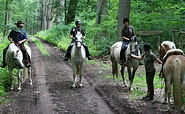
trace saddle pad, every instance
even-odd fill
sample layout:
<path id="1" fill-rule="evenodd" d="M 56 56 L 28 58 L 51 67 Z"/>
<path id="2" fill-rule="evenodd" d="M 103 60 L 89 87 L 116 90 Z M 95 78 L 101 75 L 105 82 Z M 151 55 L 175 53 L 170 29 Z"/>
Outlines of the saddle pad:
<path id="1" fill-rule="evenodd" d="M 184 52 L 180 49 L 172 49 L 168 51 L 167 52 L 163 58 L 163 60 L 165 60 L 171 55 L 184 55 Z"/>

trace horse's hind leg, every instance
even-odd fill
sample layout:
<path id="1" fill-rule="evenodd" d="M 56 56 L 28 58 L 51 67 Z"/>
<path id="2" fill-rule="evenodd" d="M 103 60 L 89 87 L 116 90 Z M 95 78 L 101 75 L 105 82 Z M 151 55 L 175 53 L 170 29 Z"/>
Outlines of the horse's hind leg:
<path id="1" fill-rule="evenodd" d="M 124 86 L 126 87 L 127 86 L 126 81 L 124 77 L 124 73 L 125 67 L 123 64 L 121 67 L 121 73 L 123 81 Z"/>
<path id="2" fill-rule="evenodd" d="M 165 79 L 165 96 L 164 103 L 166 103 L 168 99 L 168 110 L 170 110 L 171 105 L 170 101 L 171 93 L 171 81 L 167 79 Z"/>
<path id="3" fill-rule="evenodd" d="M 13 90 L 14 86 L 13 88 L 14 85 L 13 84 L 13 78 L 12 73 L 12 69 L 9 69 L 10 74 L 10 78 L 11 88 L 9 89 Z"/>
<path id="4" fill-rule="evenodd" d="M 29 84 L 31 87 L 33 85 L 32 82 L 31 69 L 31 67 L 29 67 L 28 70 L 28 72 Z"/>

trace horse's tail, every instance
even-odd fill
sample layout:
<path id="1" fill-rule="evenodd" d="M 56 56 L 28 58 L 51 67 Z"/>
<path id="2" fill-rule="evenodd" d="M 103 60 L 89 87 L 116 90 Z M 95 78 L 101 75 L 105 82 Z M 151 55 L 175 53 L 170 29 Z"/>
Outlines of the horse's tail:
<path id="1" fill-rule="evenodd" d="M 112 64 L 112 69 L 113 79 L 116 74 L 116 78 L 118 78 L 118 64 L 115 58 L 114 53 L 114 46 L 112 46 L 110 51 L 111 51 L 110 57 Z"/>
<path id="2" fill-rule="evenodd" d="M 182 93 L 182 89 L 181 84 L 182 86 L 181 77 L 181 70 L 182 72 L 181 64 L 182 64 L 180 60 L 178 58 L 174 60 L 174 65 L 173 80 L 174 83 L 173 84 L 174 100 L 174 105 L 176 109 L 180 110 L 182 105 L 182 96 L 181 91 Z"/>

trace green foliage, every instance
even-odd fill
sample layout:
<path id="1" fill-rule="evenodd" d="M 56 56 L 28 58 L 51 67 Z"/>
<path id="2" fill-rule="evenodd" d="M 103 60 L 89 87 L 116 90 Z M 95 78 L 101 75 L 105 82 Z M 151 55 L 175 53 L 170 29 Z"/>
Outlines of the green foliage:
<path id="1" fill-rule="evenodd" d="M 69 33 L 71 29 L 71 27 L 69 26 L 63 25 L 59 25 L 61 26 L 52 27 L 54 28 L 46 31 L 42 31 L 37 34 L 37 36 L 44 40 L 48 41 L 50 43 L 57 45 L 59 49 L 67 50 L 68 45 L 70 44 L 71 40 L 69 37 Z"/>
<path id="2" fill-rule="evenodd" d="M 39 49 L 43 55 L 48 56 L 50 56 L 47 50 L 43 44 L 41 43 L 43 42 L 39 42 L 41 41 L 37 39 L 33 37 L 32 36 L 32 41 L 34 41 Z"/>

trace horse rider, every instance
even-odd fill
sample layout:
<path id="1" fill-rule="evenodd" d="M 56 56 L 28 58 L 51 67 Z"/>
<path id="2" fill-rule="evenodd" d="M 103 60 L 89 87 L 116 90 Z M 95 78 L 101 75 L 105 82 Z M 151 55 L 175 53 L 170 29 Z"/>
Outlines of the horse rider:
<path id="1" fill-rule="evenodd" d="M 82 21 L 81 20 L 77 20 L 75 23 L 76 27 L 73 27 L 70 32 L 70 38 L 72 39 L 76 36 L 77 31 L 81 32 L 81 33 L 83 37 L 84 38 L 85 38 L 85 34 L 83 28 L 81 27 Z M 74 43 L 74 40 L 72 40 L 72 41 L 70 45 L 68 47 L 64 60 L 67 61 L 68 61 L 69 56 L 70 58 L 70 53 Z M 92 58 L 89 52 L 88 47 L 83 41 L 82 45 L 84 46 L 86 53 L 86 57 L 87 55 L 88 60 L 92 60 Z"/>
<path id="2" fill-rule="evenodd" d="M 145 51 L 141 56 L 137 56 L 132 54 L 130 54 L 131 57 L 142 60 L 142 59 L 144 60 L 144 64 L 146 72 L 146 76 L 147 90 L 148 88 L 147 93 L 148 94 L 144 97 L 142 98 L 144 99 L 150 101 L 148 100 L 153 100 L 154 94 L 154 85 L 153 83 L 154 77 L 156 70 L 154 66 L 154 61 L 156 61 L 160 64 L 162 64 L 162 61 L 157 58 L 155 54 L 151 51 L 151 44 L 147 43 L 145 43 L 144 46 L 144 51 Z"/>
<path id="3" fill-rule="evenodd" d="M 135 35 L 134 32 L 133 27 L 130 25 L 129 20 L 128 18 L 124 18 L 123 21 L 124 26 L 122 30 L 122 36 L 123 40 L 120 53 L 120 61 L 122 65 L 124 60 L 126 63 L 126 57 L 124 55 L 125 52 L 129 43 L 130 43 L 131 38 Z"/>
<path id="4" fill-rule="evenodd" d="M 26 50 L 25 45 L 24 47 L 24 42 L 26 42 L 28 38 L 25 30 L 23 29 L 22 29 L 25 24 L 21 21 L 16 21 L 18 22 L 14 24 L 18 27 L 14 30 L 11 30 L 11 31 L 8 36 L 8 40 L 12 43 L 16 43 L 14 44 L 18 46 L 16 47 L 19 47 L 23 54 L 23 63 L 26 67 L 30 67 L 31 63 L 30 57 Z M 3 50 L 3 61 L 1 67 L 4 68 L 6 67 L 5 59 L 6 53 L 8 49 L 9 45 Z"/>

